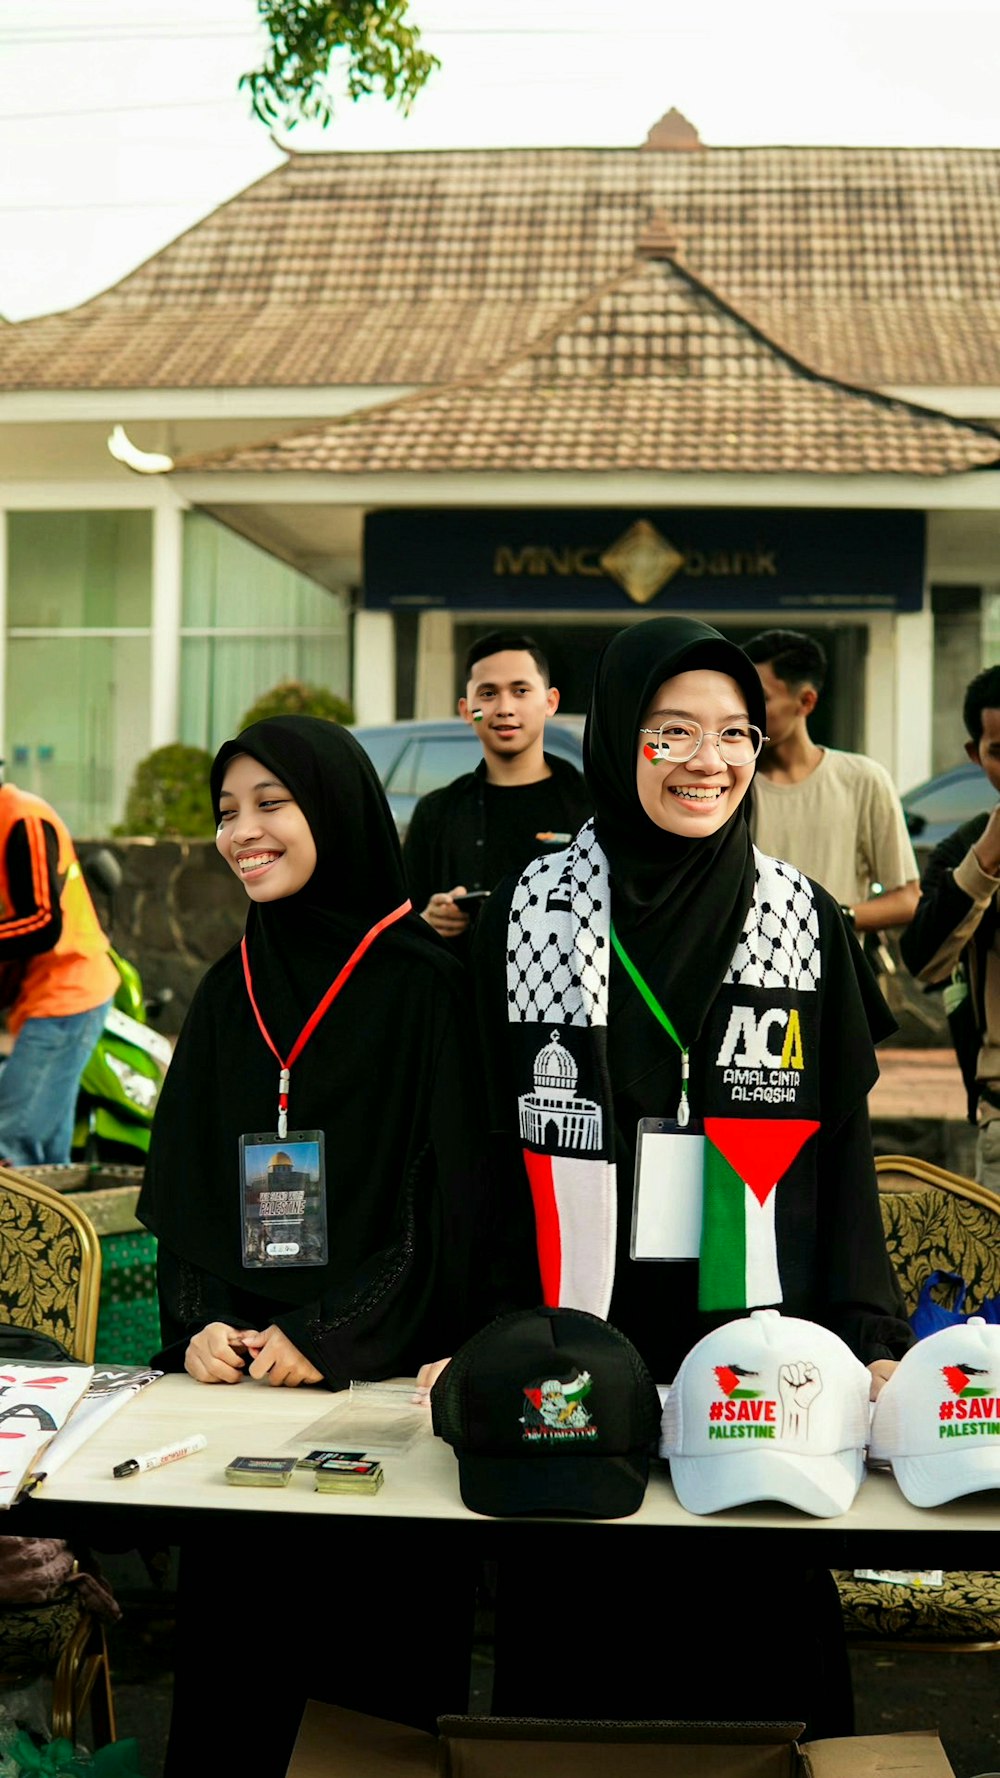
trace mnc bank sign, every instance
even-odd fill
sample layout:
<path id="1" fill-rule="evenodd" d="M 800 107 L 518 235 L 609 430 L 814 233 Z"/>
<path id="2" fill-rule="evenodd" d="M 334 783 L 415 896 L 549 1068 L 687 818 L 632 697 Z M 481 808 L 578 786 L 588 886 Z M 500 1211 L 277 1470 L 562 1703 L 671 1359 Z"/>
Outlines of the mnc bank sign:
<path id="1" fill-rule="evenodd" d="M 644 511 L 571 509 L 547 511 L 377 511 L 365 518 L 364 597 L 368 609 L 615 609 L 736 610 L 915 611 L 923 604 L 925 521 L 921 513 L 672 509 Z"/>

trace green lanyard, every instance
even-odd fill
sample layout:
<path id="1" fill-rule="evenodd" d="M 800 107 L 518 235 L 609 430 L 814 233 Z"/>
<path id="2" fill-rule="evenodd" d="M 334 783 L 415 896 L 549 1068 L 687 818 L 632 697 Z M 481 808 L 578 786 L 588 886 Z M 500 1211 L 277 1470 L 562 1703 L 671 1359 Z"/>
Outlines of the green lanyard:
<path id="1" fill-rule="evenodd" d="M 681 1052 L 681 1095 L 677 1110 L 677 1122 L 679 1127 L 684 1128 L 690 1123 L 690 1111 L 688 1097 L 689 1063 L 689 1053 L 653 992 L 623 948 L 612 923 L 610 929 L 612 947 L 639 993 L 651 1012 Z"/>

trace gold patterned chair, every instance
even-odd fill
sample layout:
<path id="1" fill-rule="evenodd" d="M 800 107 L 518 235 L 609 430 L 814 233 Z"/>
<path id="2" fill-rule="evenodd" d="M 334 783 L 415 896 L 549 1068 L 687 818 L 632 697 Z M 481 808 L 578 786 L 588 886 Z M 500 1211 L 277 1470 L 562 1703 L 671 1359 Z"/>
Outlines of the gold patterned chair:
<path id="1" fill-rule="evenodd" d="M 0 1321 L 56 1338 L 77 1361 L 92 1363 L 95 1347 L 102 1265 L 99 1238 L 90 1221 L 76 1203 L 49 1186 L 0 1165 Z"/>
<path id="2" fill-rule="evenodd" d="M 919 1159 L 889 1154 L 876 1159 L 880 1204 L 887 1245 L 901 1287 L 908 1315 L 912 1315 L 928 1276 L 937 1271 L 959 1274 L 969 1286 L 964 1312 L 973 1314 L 987 1299 L 1000 1295 L 1000 1199 L 976 1182 Z M 856 1580 L 850 1570 L 835 1571 L 849 1643 L 854 1647 L 908 1647 L 931 1651 L 985 1652 L 1000 1649 L 1000 1571 L 945 1571 L 941 1588 Z"/>
<path id="3" fill-rule="evenodd" d="M 98 1235 L 84 1212 L 71 1200 L 49 1186 L 0 1165 L 0 1323 L 56 1338 L 77 1362 L 93 1362 L 101 1280 L 101 1251 Z M 94 1747 L 116 1738 L 110 1670 L 104 1623 L 85 1601 L 78 1577 L 74 1575 L 52 1597 L 40 1602 L 0 1605 L 0 1684 L 22 1684 L 42 1675 L 52 1678 L 52 1733 L 78 1743 L 82 1718 L 89 1704 Z"/>

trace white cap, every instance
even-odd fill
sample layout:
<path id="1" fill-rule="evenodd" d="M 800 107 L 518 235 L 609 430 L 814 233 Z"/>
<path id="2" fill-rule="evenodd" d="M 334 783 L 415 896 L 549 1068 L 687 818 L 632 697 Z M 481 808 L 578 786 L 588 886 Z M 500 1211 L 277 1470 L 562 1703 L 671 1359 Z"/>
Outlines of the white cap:
<path id="1" fill-rule="evenodd" d="M 872 1425 L 871 1456 L 890 1461 L 899 1486 L 911 1504 L 930 1507 L 968 1494 L 1000 1486 L 1000 1325 L 986 1323 L 981 1317 L 972 1317 L 966 1324 L 943 1329 L 918 1341 L 906 1354 L 877 1397 Z"/>
<path id="2" fill-rule="evenodd" d="M 869 1422 L 870 1373 L 838 1336 L 820 1325 L 765 1309 L 711 1331 L 686 1356 L 664 1402 L 660 1455 L 669 1458 L 671 1479 L 680 1503 L 691 1513 L 706 1514 L 745 1503 L 775 1500 L 824 1518 L 848 1511 L 862 1480 Z"/>

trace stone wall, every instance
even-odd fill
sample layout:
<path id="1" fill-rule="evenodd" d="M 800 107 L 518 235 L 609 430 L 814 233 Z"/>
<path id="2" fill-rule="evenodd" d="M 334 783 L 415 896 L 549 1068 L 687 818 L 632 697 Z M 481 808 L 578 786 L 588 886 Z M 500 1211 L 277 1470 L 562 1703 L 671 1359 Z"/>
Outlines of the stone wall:
<path id="1" fill-rule="evenodd" d="M 79 841 L 76 847 L 82 863 L 103 846 L 113 853 L 123 869 L 123 882 L 112 902 L 98 889 L 92 891 L 99 916 L 116 949 L 138 967 L 148 997 L 169 989 L 173 997 L 153 1023 L 167 1035 L 176 1035 L 204 970 L 241 937 L 248 903 L 244 890 L 220 857 L 212 840 L 169 841 L 140 838 L 118 838 L 108 841 Z"/>

